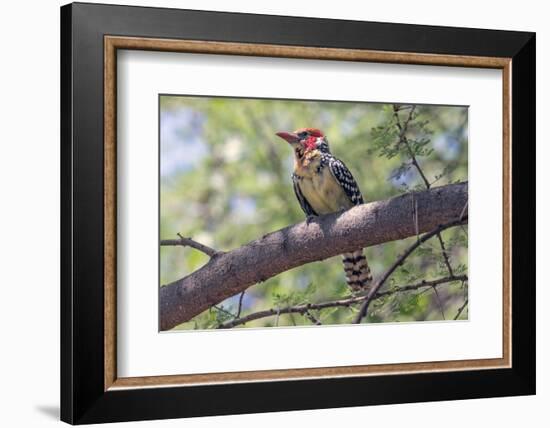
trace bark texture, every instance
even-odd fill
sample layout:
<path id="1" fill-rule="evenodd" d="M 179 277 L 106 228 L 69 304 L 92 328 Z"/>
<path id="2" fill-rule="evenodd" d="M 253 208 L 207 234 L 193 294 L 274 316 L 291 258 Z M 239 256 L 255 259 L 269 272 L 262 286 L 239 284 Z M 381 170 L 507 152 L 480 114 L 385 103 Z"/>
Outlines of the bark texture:
<path id="1" fill-rule="evenodd" d="M 215 253 L 206 265 L 187 276 L 160 288 L 160 330 L 168 330 L 183 322 L 187 321 L 209 308 L 255 284 L 295 267 L 355 250 L 428 232 L 443 224 L 459 219 L 464 213 L 468 197 L 468 183 L 459 183 L 434 188 L 421 192 L 409 193 L 386 200 L 361 205 L 344 212 L 318 217 L 309 223 L 303 222 L 271 233 L 231 251 Z"/>

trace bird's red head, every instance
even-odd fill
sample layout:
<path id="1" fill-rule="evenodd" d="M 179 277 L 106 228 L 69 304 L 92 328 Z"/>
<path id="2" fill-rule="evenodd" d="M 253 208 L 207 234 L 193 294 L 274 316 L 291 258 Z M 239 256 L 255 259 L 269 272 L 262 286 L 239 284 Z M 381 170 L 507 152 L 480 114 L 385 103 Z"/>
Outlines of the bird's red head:
<path id="1" fill-rule="evenodd" d="M 324 135 L 319 129 L 313 128 L 301 128 L 293 132 L 277 132 L 276 135 L 285 140 L 290 144 L 294 145 L 299 144 L 302 146 L 303 150 L 308 151 L 316 149 L 319 138 L 324 139 Z"/>

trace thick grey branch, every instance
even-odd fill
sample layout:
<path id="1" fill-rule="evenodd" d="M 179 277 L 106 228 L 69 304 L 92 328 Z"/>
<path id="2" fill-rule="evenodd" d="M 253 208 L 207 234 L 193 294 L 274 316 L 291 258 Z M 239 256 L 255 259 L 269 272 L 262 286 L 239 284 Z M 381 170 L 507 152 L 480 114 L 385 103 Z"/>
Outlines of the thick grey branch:
<path id="1" fill-rule="evenodd" d="M 309 223 L 303 222 L 268 234 L 241 247 L 225 253 L 218 253 L 204 266 L 187 276 L 160 288 L 160 329 L 167 330 L 190 319 L 227 298 L 242 292 L 252 285 L 266 280 L 280 273 L 304 264 L 321 260 L 358 249 L 413 236 L 417 233 L 416 226 L 410 219 L 412 215 L 411 204 L 412 194 L 406 194 L 387 200 L 361 205 L 344 212 L 318 217 Z M 441 225 L 457 219 L 460 215 L 468 196 L 468 183 L 460 183 L 435 188 L 422 192 L 415 193 L 418 215 L 418 232 L 423 233 L 434 229 Z"/>

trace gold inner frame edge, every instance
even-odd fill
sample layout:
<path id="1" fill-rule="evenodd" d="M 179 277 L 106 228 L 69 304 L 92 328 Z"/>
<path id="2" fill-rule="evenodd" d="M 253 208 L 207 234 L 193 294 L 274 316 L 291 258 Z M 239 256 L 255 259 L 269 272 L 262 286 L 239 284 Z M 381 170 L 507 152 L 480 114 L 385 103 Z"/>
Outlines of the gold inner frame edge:
<path id="1" fill-rule="evenodd" d="M 511 58 L 431 54 L 297 46 L 205 41 L 112 36 L 106 35 L 104 39 L 104 390 L 172 386 L 188 386 L 210 384 L 349 377 L 414 373 L 506 368 L 511 367 L 511 212 L 511 185 L 512 181 L 511 156 Z M 503 87 L 503 314 L 503 358 L 410 363 L 271 370 L 121 378 L 117 377 L 116 356 L 116 155 L 116 90 L 117 86 L 116 55 L 118 49 L 249 56 L 349 61 L 446 66 L 502 69 Z"/>

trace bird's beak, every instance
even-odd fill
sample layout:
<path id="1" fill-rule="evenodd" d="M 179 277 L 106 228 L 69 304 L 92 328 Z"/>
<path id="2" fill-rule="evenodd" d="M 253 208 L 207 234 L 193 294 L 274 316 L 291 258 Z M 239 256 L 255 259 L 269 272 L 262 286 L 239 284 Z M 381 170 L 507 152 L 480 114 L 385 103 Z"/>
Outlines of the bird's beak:
<path id="1" fill-rule="evenodd" d="M 300 140 L 300 138 L 295 133 L 283 132 L 277 132 L 276 135 L 285 140 L 290 144 L 299 142 Z"/>

